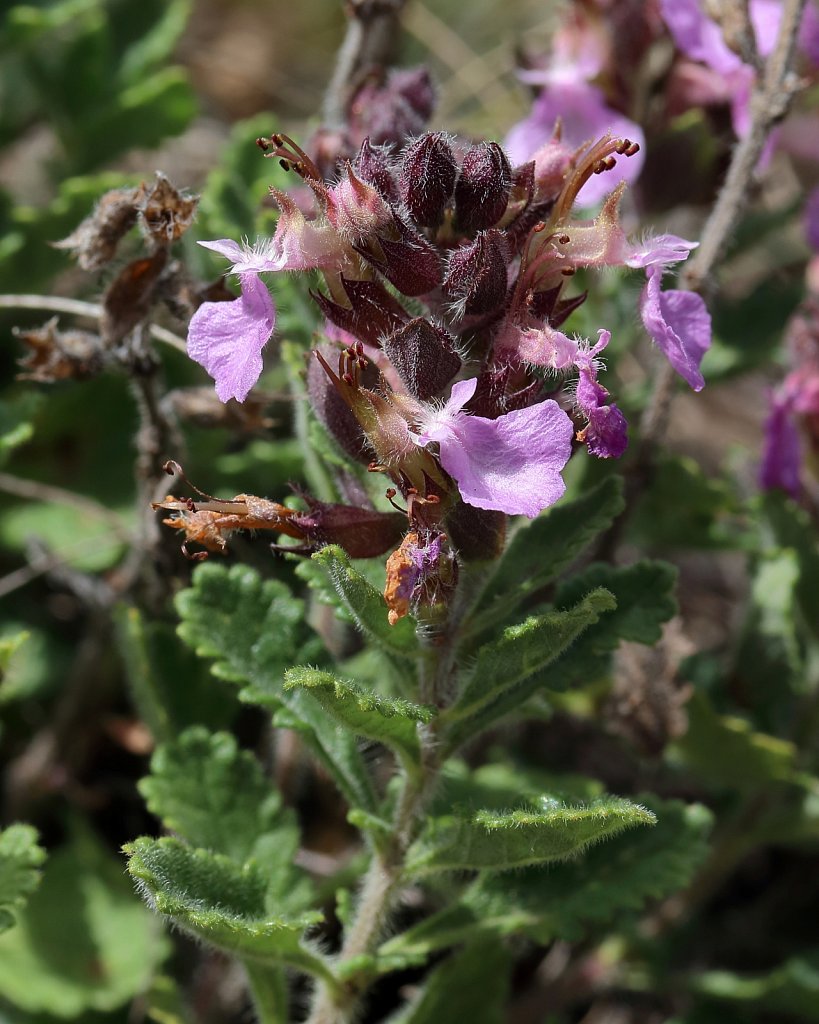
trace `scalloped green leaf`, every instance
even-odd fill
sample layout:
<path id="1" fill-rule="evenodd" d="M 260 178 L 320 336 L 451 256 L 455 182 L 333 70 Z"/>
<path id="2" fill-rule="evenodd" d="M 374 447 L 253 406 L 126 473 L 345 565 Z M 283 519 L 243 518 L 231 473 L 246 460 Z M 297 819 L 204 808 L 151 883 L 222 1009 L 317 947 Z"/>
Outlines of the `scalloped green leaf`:
<path id="1" fill-rule="evenodd" d="M 176 606 L 182 620 L 178 630 L 183 639 L 201 656 L 215 658 L 214 674 L 243 686 L 240 696 L 243 700 L 264 705 L 277 713 L 278 724 L 301 730 L 314 753 L 329 770 L 348 802 L 374 812 L 377 804 L 370 776 L 363 763 L 353 735 L 337 727 L 304 691 L 285 692 L 283 686 L 284 672 L 297 660 L 303 637 L 303 604 L 278 580 L 263 581 L 254 570 L 237 565 L 229 569 L 207 563 L 196 569 L 193 586 L 177 595 Z"/>
<path id="2" fill-rule="evenodd" d="M 303 945 L 301 938 L 303 931 L 323 919 L 320 912 L 282 914 L 269 904 L 266 878 L 256 864 L 240 867 L 232 859 L 204 850 L 195 850 L 174 838 L 153 839 L 143 836 L 124 847 L 128 859 L 128 870 L 149 906 L 189 933 L 225 951 L 246 959 L 272 964 L 287 964 L 323 977 L 329 977 L 329 969 L 321 957 Z"/>
<path id="3" fill-rule="evenodd" d="M 12 927 L 20 910 L 25 904 L 28 897 L 36 888 L 40 880 L 40 867 L 45 859 L 45 852 L 37 843 L 38 835 L 36 830 L 31 826 L 23 824 L 13 824 L 0 832 L 0 934 Z"/>
<path id="4" fill-rule="evenodd" d="M 429 819 L 421 835 L 408 852 L 406 876 L 436 871 L 463 870 L 481 870 L 504 871 L 563 859 L 581 852 L 590 845 L 631 827 L 654 824 L 657 817 L 644 807 L 622 798 L 606 797 L 584 806 L 569 806 L 545 797 L 539 810 L 526 809 L 503 813 L 479 811 L 465 817 L 449 816 Z"/>
<path id="5" fill-rule="evenodd" d="M 543 944 L 556 940 L 577 941 L 589 934 L 600 937 L 611 922 L 622 923 L 623 917 L 641 911 L 648 901 L 663 899 L 688 885 L 708 853 L 708 837 L 713 817 L 705 807 L 647 797 L 646 804 L 657 816 L 656 827 L 620 835 L 587 850 L 582 858 L 553 864 L 546 871 L 536 868 L 484 877 L 470 886 L 454 906 L 448 907 L 384 944 L 382 951 L 393 955 L 426 956 L 438 949 L 468 940 L 481 930 L 505 935 L 524 934 Z"/>
<path id="6" fill-rule="evenodd" d="M 504 630 L 499 639 L 481 647 L 463 690 L 452 708 L 442 715 L 442 722 L 453 723 L 450 739 L 454 745 L 478 731 L 528 698 L 536 687 L 527 686 L 527 681 L 541 672 L 561 655 L 584 631 L 597 622 L 601 615 L 612 612 L 616 606 L 615 598 L 609 591 L 599 588 L 587 594 L 568 610 L 550 610 Z"/>
<path id="7" fill-rule="evenodd" d="M 484 590 L 475 619 L 466 625 L 469 632 L 476 632 L 505 619 L 533 593 L 553 580 L 574 561 L 597 536 L 609 527 L 624 508 L 622 477 L 610 475 L 585 494 L 574 500 L 560 503 L 516 531 L 498 563 Z"/>
<path id="8" fill-rule="evenodd" d="M 177 740 L 159 747 L 153 755 L 150 775 L 138 784 L 150 810 L 162 819 L 163 823 L 194 846 L 227 856 L 240 866 L 248 863 L 257 865 L 267 880 L 268 892 L 277 896 L 287 908 L 304 906 L 311 899 L 310 887 L 291 865 L 300 840 L 294 814 L 283 809 L 279 795 L 265 778 L 257 761 L 249 752 L 239 750 L 235 738 L 227 733 L 210 733 L 202 727 L 193 727 L 182 734 Z"/>
<path id="9" fill-rule="evenodd" d="M 285 690 L 302 688 L 338 723 L 354 733 L 377 741 L 392 749 L 410 766 L 419 758 L 419 745 L 416 724 L 430 722 L 437 712 L 434 707 L 420 705 L 403 699 L 385 697 L 365 690 L 350 681 L 341 679 L 329 673 L 306 667 L 294 667 L 285 673 Z"/>
<path id="10" fill-rule="evenodd" d="M 413 619 L 409 617 L 401 619 L 392 627 L 388 620 L 388 609 L 383 596 L 358 572 L 345 552 L 337 545 L 328 545 L 313 555 L 312 560 L 322 568 L 356 626 L 373 641 L 392 654 L 412 658 L 417 652 L 418 646 Z"/>

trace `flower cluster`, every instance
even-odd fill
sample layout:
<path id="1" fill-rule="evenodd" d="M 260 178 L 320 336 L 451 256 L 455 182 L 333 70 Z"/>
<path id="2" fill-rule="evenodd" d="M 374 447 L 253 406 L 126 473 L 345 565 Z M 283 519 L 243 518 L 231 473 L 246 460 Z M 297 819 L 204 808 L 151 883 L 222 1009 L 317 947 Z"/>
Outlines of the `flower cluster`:
<path id="1" fill-rule="evenodd" d="M 492 521 L 494 534 L 503 533 L 503 514 L 533 517 L 559 499 L 565 488 L 561 474 L 574 449 L 582 444 L 597 458 L 618 458 L 627 447 L 627 421 L 601 380 L 610 332 L 602 327 L 593 342 L 563 332 L 563 326 L 586 296 L 564 294 L 576 270 L 609 267 L 639 268 L 646 274 L 639 310 L 646 329 L 680 375 L 696 390 L 704 386 L 699 364 L 710 342 L 710 318 L 698 294 L 662 288 L 663 271 L 686 258 L 696 244 L 668 234 L 631 241 L 621 227 L 618 210 L 626 184 L 612 172 L 639 154 L 636 142 L 606 133 L 597 141 L 572 147 L 557 130 L 528 162 L 515 165 L 497 142 L 470 143 L 430 131 L 410 141 L 401 152 L 366 140 L 331 182 L 323 179 L 315 163 L 287 137 L 277 134 L 259 144 L 298 175 L 313 194 L 310 214 L 286 193 L 270 189 L 281 213 L 274 237 L 251 244 L 225 239 L 199 243 L 229 259 L 242 293 L 232 301 L 203 303 L 190 323 L 188 351 L 213 376 L 219 398 L 245 400 L 262 371 L 262 350 L 275 330 L 275 305 L 261 276 L 282 271 L 319 271 L 327 289 L 311 293 L 325 319 L 324 336 L 308 373 L 309 392 L 317 416 L 348 454 L 391 478 L 390 497 L 399 493 L 406 503 L 414 551 L 404 554 L 396 607 L 453 545 L 463 559 L 473 536 Z M 576 218 L 577 195 L 598 179 L 606 179 L 608 195 L 595 219 Z M 310 532 L 287 517 L 290 536 Z"/>

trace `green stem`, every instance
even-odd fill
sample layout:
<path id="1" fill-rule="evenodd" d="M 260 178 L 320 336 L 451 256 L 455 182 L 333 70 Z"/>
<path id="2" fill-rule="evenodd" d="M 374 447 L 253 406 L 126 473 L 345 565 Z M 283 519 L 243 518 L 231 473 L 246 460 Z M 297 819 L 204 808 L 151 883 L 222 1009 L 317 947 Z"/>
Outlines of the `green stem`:
<path id="1" fill-rule="evenodd" d="M 392 840 L 387 849 L 375 855 L 362 884 L 355 918 L 347 931 L 337 963 L 337 973 L 345 975 L 345 967 L 359 957 L 373 952 L 381 938 L 397 892 L 404 880 L 404 866 L 407 852 L 417 833 L 422 809 L 437 781 L 440 771 L 439 744 L 431 726 L 418 724 L 421 749 L 420 770 L 413 775 L 405 775 L 393 820 Z M 421 628 L 421 653 L 419 657 L 419 676 L 422 698 L 438 702 L 452 669 L 454 645 L 451 622 L 441 633 L 431 634 Z M 325 983 L 319 985 L 307 1024 L 347 1024 L 355 1018 L 369 978 L 351 973 L 345 976 L 343 988 L 334 990 Z"/>
<path id="2" fill-rule="evenodd" d="M 244 964 L 255 1009 L 258 1024 L 288 1024 L 288 1005 L 286 976 L 282 969 L 266 966 L 251 962 L 245 962 Z"/>

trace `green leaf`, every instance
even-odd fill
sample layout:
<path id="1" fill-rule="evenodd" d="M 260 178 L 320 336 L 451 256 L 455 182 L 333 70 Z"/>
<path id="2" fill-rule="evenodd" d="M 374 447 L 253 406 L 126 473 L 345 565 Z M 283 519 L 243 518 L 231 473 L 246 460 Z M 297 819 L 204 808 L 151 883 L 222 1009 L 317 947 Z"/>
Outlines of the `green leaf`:
<path id="1" fill-rule="evenodd" d="M 698 693 L 685 705 L 689 723 L 687 733 L 676 742 L 670 752 L 671 756 L 682 759 L 712 790 L 729 789 L 751 794 L 759 792 L 760 788 L 792 780 L 796 771 L 797 750 L 794 744 L 771 735 L 755 731 L 747 721 L 736 716 L 718 715 L 704 694 Z"/>
<path id="2" fill-rule="evenodd" d="M 409 767 L 419 758 L 419 744 L 416 723 L 429 723 L 436 714 L 435 707 L 418 705 L 402 699 L 385 697 L 364 690 L 351 682 L 311 668 L 295 667 L 285 673 L 285 690 L 304 688 L 336 722 L 354 733 L 377 741 L 394 750 Z"/>
<path id="3" fill-rule="evenodd" d="M 418 648 L 414 624 L 410 617 L 402 618 L 392 627 L 388 621 L 388 608 L 382 595 L 355 569 L 346 553 L 337 545 L 327 545 L 311 557 L 321 567 L 357 627 L 374 642 L 393 654 L 405 657 L 414 657 Z"/>
<path id="4" fill-rule="evenodd" d="M 484 591 L 475 620 L 466 625 L 468 632 L 477 632 L 507 618 L 527 597 L 553 580 L 577 558 L 596 536 L 608 528 L 624 507 L 622 478 L 611 474 L 586 494 L 575 500 L 561 503 L 516 531 L 498 563 Z"/>
<path id="5" fill-rule="evenodd" d="M 210 563 L 198 566 L 194 575 L 192 588 L 180 592 L 176 599 L 177 610 L 182 620 L 178 630 L 180 636 L 199 656 L 217 659 L 212 671 L 218 676 L 235 683 L 249 684 L 252 699 L 282 702 L 281 684 L 285 670 L 296 658 L 304 612 L 303 603 L 292 595 L 284 584 L 276 580 L 263 581 L 254 570 L 238 564 L 229 569 Z"/>
<path id="6" fill-rule="evenodd" d="M 63 1018 L 82 1018 L 92 1011 L 105 1012 L 115 1010 L 146 989 L 155 970 L 170 950 L 158 922 L 139 902 L 123 874 L 121 863 L 109 855 L 90 834 L 83 834 L 69 846 L 50 854 L 41 883 L 18 918 L 18 926 L 0 936 L 0 995 L 27 1013 L 48 1013 Z"/>
<path id="7" fill-rule="evenodd" d="M 16 915 L 25 904 L 28 896 L 35 890 L 40 880 L 39 868 L 45 859 L 45 852 L 37 843 L 37 832 L 33 827 L 22 824 L 14 824 L 0 832 L 0 933 L 4 932 L 15 923 Z"/>
<path id="8" fill-rule="evenodd" d="M 182 620 L 178 630 L 182 638 L 202 656 L 217 658 L 213 674 L 245 686 L 240 695 L 242 699 L 269 707 L 277 713 L 275 720 L 279 725 L 300 730 L 314 753 L 329 770 L 347 800 L 372 812 L 378 810 L 370 776 L 363 763 L 353 735 L 337 727 L 306 692 L 297 690 L 286 693 L 283 688 L 284 672 L 298 657 L 302 634 L 303 604 L 280 582 L 273 580 L 263 582 L 256 572 L 241 565 L 229 569 L 208 563 L 196 568 L 193 587 L 177 595 L 176 604 Z"/>
<path id="9" fill-rule="evenodd" d="M 241 867 L 229 858 L 203 850 L 194 850 L 174 838 L 151 839 L 143 836 L 124 848 L 129 857 L 128 869 L 143 896 L 152 908 L 171 919 L 176 926 L 225 951 L 252 960 L 273 964 L 288 964 L 324 977 L 329 977 L 329 971 L 322 958 L 302 945 L 300 938 L 303 931 L 323 918 L 317 911 L 283 916 L 266 902 L 267 883 L 262 871 L 254 863 Z"/>
<path id="10" fill-rule="evenodd" d="M 202 727 L 193 727 L 181 735 L 177 741 L 160 746 L 153 755 L 150 775 L 138 784 L 150 811 L 161 818 L 166 827 L 181 835 L 193 845 L 228 857 L 239 865 L 252 864 L 257 865 L 267 880 L 268 892 L 276 895 L 282 908 L 303 907 L 310 899 L 310 891 L 291 864 L 299 844 L 299 833 L 292 812 L 283 810 L 280 797 L 265 778 L 257 761 L 249 752 L 240 751 L 233 736 L 224 732 L 211 734 Z"/>
<path id="11" fill-rule="evenodd" d="M 643 807 L 621 798 L 608 797 L 584 806 L 568 806 L 544 797 L 538 810 L 519 810 L 503 814 L 483 810 L 462 818 L 451 816 L 429 819 L 423 833 L 408 852 L 407 876 L 445 870 L 508 870 L 562 859 L 581 852 L 589 845 L 636 825 L 656 823 L 655 815 Z"/>
<path id="12" fill-rule="evenodd" d="M 629 540 L 644 548 L 648 547 L 668 549 L 691 548 L 721 548 L 737 546 L 743 535 L 736 527 L 738 509 L 725 480 L 708 478 L 694 458 L 667 455 L 658 462 L 651 486 L 642 494 L 629 521 L 627 535 Z"/>
<path id="13" fill-rule="evenodd" d="M 506 628 L 498 640 L 479 648 L 475 664 L 457 701 L 442 717 L 442 723 L 455 723 L 452 742 L 457 743 L 482 728 L 520 704 L 530 696 L 536 687 L 527 686 L 526 682 L 553 662 L 590 626 L 597 622 L 601 614 L 613 611 L 617 604 L 610 591 L 598 587 L 569 609 L 552 611 L 526 619 L 521 625 Z M 471 719 L 464 725 L 457 725 L 461 719 Z"/>
<path id="14" fill-rule="evenodd" d="M 647 797 L 646 802 L 657 817 L 656 827 L 617 836 L 603 844 L 588 849 L 581 859 L 552 864 L 547 871 L 531 867 L 518 872 L 490 875 L 473 882 L 455 905 L 448 907 L 383 945 L 383 953 L 427 956 L 433 951 L 464 941 L 481 931 L 505 935 L 524 934 L 544 945 L 556 939 L 576 942 L 588 934 L 602 937 L 611 921 L 621 925 L 625 916 L 642 910 L 648 900 L 660 900 L 687 886 L 708 853 L 707 835 L 713 818 L 705 807 Z"/>
<path id="15" fill-rule="evenodd" d="M 407 1008 L 390 1019 L 390 1024 L 440 1024 L 445 1021 L 462 1021 L 471 1024 L 501 1024 L 504 1020 L 512 958 L 510 953 L 495 937 L 483 936 L 446 960 L 432 972 L 416 1000 Z"/>

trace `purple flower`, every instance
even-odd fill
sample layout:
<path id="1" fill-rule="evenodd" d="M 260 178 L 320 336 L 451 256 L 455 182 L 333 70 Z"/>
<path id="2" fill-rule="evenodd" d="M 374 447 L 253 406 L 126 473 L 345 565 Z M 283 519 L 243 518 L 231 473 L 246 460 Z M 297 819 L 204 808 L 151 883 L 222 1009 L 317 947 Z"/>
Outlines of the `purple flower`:
<path id="1" fill-rule="evenodd" d="M 699 295 L 693 292 L 674 290 L 661 291 L 662 268 L 655 266 L 647 266 L 647 282 L 640 297 L 640 310 L 643 323 L 648 333 L 660 348 L 673 367 L 695 391 L 701 390 L 705 383 L 699 368 L 703 357 L 711 343 L 711 319 L 703 300 Z"/>
<path id="2" fill-rule="evenodd" d="M 800 439 L 790 402 L 787 397 L 780 394 L 772 396 L 770 413 L 766 421 L 762 461 L 759 474 L 759 485 L 764 490 L 780 489 L 797 499 L 800 492 Z"/>
<path id="3" fill-rule="evenodd" d="M 190 357 L 202 365 L 215 381 L 217 395 L 222 402 L 227 402 L 231 397 L 243 402 L 261 374 L 262 364 L 261 351 L 271 336 L 275 326 L 275 305 L 265 285 L 255 273 L 245 273 L 240 276 L 241 295 L 234 300 L 226 302 L 204 302 L 192 317 L 189 329 L 187 350 Z"/>
<path id="4" fill-rule="evenodd" d="M 607 105 L 602 91 L 582 80 L 555 82 L 546 86 L 534 103 L 530 115 L 513 127 L 505 140 L 505 147 L 513 165 L 523 163 L 532 158 L 552 139 L 556 123 L 560 120 L 562 127 L 561 144 L 575 149 L 608 133 L 640 143 L 640 152 L 627 160 L 617 162 L 618 175 L 606 174 L 593 175 L 580 191 L 578 201 L 581 205 L 591 206 L 597 203 L 621 181 L 632 183 L 638 178 L 643 166 L 645 139 L 641 127 Z"/>
<path id="5" fill-rule="evenodd" d="M 438 441 L 442 466 L 456 481 L 464 501 L 479 508 L 500 511 L 511 515 L 522 514 L 532 518 L 559 499 L 566 488 L 560 474 L 570 457 L 573 432 L 571 420 L 552 399 L 533 406 L 509 412 L 495 419 L 472 416 L 462 411 L 477 389 L 477 377 L 454 384 L 449 401 L 442 409 L 433 410 L 422 425 L 422 432 L 413 439 L 421 446 Z"/>
<path id="6" fill-rule="evenodd" d="M 593 348 L 579 349 L 575 362 L 580 370 L 575 396 L 576 407 L 588 420 L 586 427 L 578 433 L 578 440 L 586 444 L 590 453 L 600 458 L 619 458 L 624 452 L 628 444 L 627 431 L 627 421 L 615 403 L 607 404 L 609 392 L 596 380 L 602 363 L 595 357 L 608 345 L 611 336 L 608 330 L 599 330 L 599 339 Z"/>

